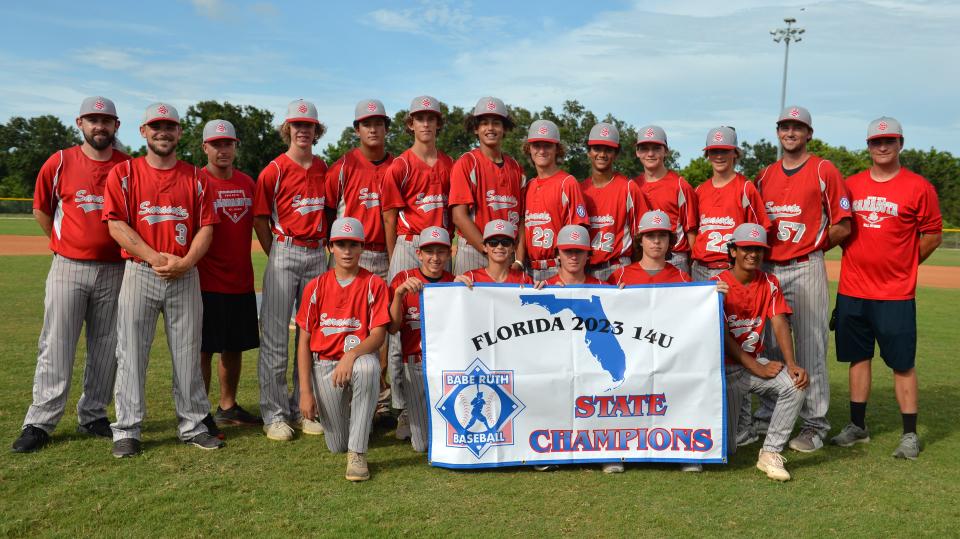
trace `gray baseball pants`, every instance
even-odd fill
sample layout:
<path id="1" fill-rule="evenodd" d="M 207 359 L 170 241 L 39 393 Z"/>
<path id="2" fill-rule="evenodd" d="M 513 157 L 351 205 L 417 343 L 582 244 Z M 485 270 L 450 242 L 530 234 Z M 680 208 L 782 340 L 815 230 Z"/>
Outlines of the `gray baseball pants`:
<path id="1" fill-rule="evenodd" d="M 380 363 L 376 354 L 368 354 L 358 357 L 354 363 L 351 380 L 348 386 L 343 388 L 335 387 L 331 381 L 331 374 L 338 365 L 337 361 L 320 358 L 314 354 L 312 383 L 319 411 L 319 421 L 323 427 L 327 448 L 334 453 L 342 453 L 348 450 L 358 453 L 367 453 L 373 417 L 376 410 L 379 391 Z"/>

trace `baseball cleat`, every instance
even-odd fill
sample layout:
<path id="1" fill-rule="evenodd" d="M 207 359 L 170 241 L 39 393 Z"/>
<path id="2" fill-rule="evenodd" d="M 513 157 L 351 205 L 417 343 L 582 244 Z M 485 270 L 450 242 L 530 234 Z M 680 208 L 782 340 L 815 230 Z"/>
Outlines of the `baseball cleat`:
<path id="1" fill-rule="evenodd" d="M 758 469 L 766 473 L 767 477 L 776 481 L 787 481 L 791 479 L 791 476 L 784 466 L 786 459 L 779 453 L 768 451 L 761 449 L 759 452 L 758 460 L 756 465 Z"/>
<path id="2" fill-rule="evenodd" d="M 294 437 L 294 431 L 285 421 L 278 421 L 273 423 L 263 426 L 263 430 L 267 437 L 269 439 L 277 441 L 291 441 Z"/>
<path id="3" fill-rule="evenodd" d="M 410 439 L 411 435 L 408 412 L 405 408 L 399 415 L 395 435 L 398 440 L 406 440 Z"/>
<path id="4" fill-rule="evenodd" d="M 850 423 L 843 428 L 839 434 L 831 438 L 831 443 L 843 447 L 850 447 L 858 443 L 865 443 L 870 441 L 868 429 L 864 428 L 862 429 L 852 423 Z"/>
<path id="5" fill-rule="evenodd" d="M 823 447 L 823 442 L 821 437 L 815 429 L 805 428 L 796 437 L 790 440 L 789 445 L 790 448 L 799 452 L 810 453 L 815 451 Z"/>
<path id="6" fill-rule="evenodd" d="M 751 427 L 737 433 L 736 439 L 736 443 L 737 447 L 742 447 L 753 443 L 759 440 L 759 437 L 755 429 L 751 425 Z"/>
<path id="7" fill-rule="evenodd" d="M 214 420 L 218 426 L 261 426 L 263 422 L 261 418 L 250 413 L 243 409 L 238 403 L 226 410 L 218 407 L 214 415 Z"/>
<path id="8" fill-rule="evenodd" d="M 141 444 L 140 440 L 133 438 L 123 438 L 114 442 L 112 452 L 113 456 L 117 458 L 125 458 L 137 456 L 141 453 Z"/>
<path id="9" fill-rule="evenodd" d="M 611 474 L 622 473 L 626 470 L 623 463 L 605 463 L 602 467 L 602 471 L 607 474 Z"/>
<path id="10" fill-rule="evenodd" d="M 189 439 L 184 441 L 185 444 L 192 445 L 205 450 L 212 450 L 219 449 L 225 446 L 225 442 L 210 434 L 205 432 L 202 432 Z"/>
<path id="11" fill-rule="evenodd" d="M 348 451 L 347 456 L 347 464 L 345 478 L 350 481 L 356 482 L 365 481 L 371 478 L 365 454 Z"/>
<path id="12" fill-rule="evenodd" d="M 915 433 L 907 433 L 902 435 L 898 446 L 892 455 L 893 457 L 914 460 L 918 457 L 921 450 L 918 435 Z"/>
<path id="13" fill-rule="evenodd" d="M 12 451 L 16 453 L 25 453 L 34 452 L 42 448 L 45 444 L 49 442 L 50 438 L 49 434 L 42 429 L 33 425 L 27 425 L 21 432 L 20 436 L 16 439 L 12 445 Z"/>
<path id="14" fill-rule="evenodd" d="M 108 438 L 112 438 L 113 433 L 108 419 L 106 418 L 101 418 L 85 424 L 78 425 L 76 432 L 93 436 Z"/>
<path id="15" fill-rule="evenodd" d="M 299 422 L 294 425 L 306 435 L 323 435 L 324 431 L 322 426 L 319 421 L 303 418 Z"/>

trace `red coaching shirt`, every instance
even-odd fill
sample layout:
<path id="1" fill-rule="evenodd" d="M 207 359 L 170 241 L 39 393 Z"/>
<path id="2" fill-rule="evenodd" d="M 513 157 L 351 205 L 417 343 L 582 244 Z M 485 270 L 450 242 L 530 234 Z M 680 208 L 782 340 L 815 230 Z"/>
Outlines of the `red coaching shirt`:
<path id="1" fill-rule="evenodd" d="M 291 237 L 306 241 L 321 240 L 326 238 L 326 227 L 325 208 L 327 207 L 325 183 L 326 165 L 322 159 L 315 156 L 309 169 L 305 169 L 285 154 L 281 154 L 267 165 L 261 172 L 257 180 L 254 198 L 254 216 L 270 216 L 273 233 L 279 236 Z"/>
<path id="2" fill-rule="evenodd" d="M 480 149 L 473 149 L 463 155 L 455 162 L 451 173 L 449 205 L 467 205 L 471 216 L 480 232 L 490 220 L 502 219 L 517 225 L 522 214 L 522 191 L 526 183 L 522 167 L 510 156 L 502 154 L 503 162 L 499 165 L 483 154 Z"/>
<path id="3" fill-rule="evenodd" d="M 463 274 L 471 279 L 475 283 L 498 283 L 487 272 L 486 268 L 481 268 L 467 271 Z M 510 269 L 506 279 L 501 283 L 522 284 L 534 284 L 532 278 L 524 272 L 517 270 Z"/>
<path id="4" fill-rule="evenodd" d="M 688 282 L 692 281 L 691 277 L 685 272 L 677 268 L 668 262 L 664 268 L 655 274 L 651 276 L 638 262 L 615 270 L 607 280 L 607 284 L 616 285 L 636 285 L 669 283 Z"/>
<path id="5" fill-rule="evenodd" d="M 53 225 L 49 245 L 53 252 L 72 259 L 108 262 L 122 261 L 120 249 L 102 219 L 106 177 L 113 167 L 131 157 L 115 150 L 108 161 L 96 161 L 85 155 L 79 145 L 52 154 L 41 168 L 36 179 L 33 208 L 53 217 Z"/>
<path id="6" fill-rule="evenodd" d="M 339 360 L 344 352 L 355 347 L 368 337 L 372 329 L 389 324 L 389 291 L 383 279 L 360 267 L 356 277 L 347 286 L 340 286 L 334 271 L 326 271 L 306 284 L 296 320 L 298 326 L 310 334 L 310 349 L 324 359 Z"/>
<path id="7" fill-rule="evenodd" d="M 781 314 L 789 315 L 793 312 L 783 296 L 778 279 L 773 275 L 758 270 L 752 281 L 746 285 L 741 284 L 733 275 L 729 269 L 712 278 L 712 280 L 722 280 L 728 284 L 730 288 L 724 299 L 724 311 L 727 329 L 744 351 L 754 358 L 758 358 L 763 351 L 763 335 L 768 319 Z M 737 365 L 741 363 L 727 354 L 725 360 L 726 364 Z"/>
<path id="8" fill-rule="evenodd" d="M 375 164 L 366 158 L 359 149 L 353 149 L 345 154 L 330 167 L 326 176 L 326 202 L 329 207 L 336 209 L 338 218 L 353 217 L 362 222 L 365 236 L 365 250 L 385 250 L 385 240 L 382 213 L 382 182 L 385 172 L 393 161 L 393 157 L 388 154 L 383 160 Z"/>
<path id="9" fill-rule="evenodd" d="M 207 252 L 197 265 L 202 291 L 232 294 L 242 294 L 254 291 L 254 277 L 251 256 L 251 247 L 253 224 L 252 206 L 255 184 L 250 176 L 235 170 L 231 178 L 226 180 L 215 177 L 205 167 L 199 170 L 206 183 L 206 195 L 212 202 L 213 209 L 220 221 L 213 226 L 213 239 Z"/>
<path id="10" fill-rule="evenodd" d="M 932 185 L 923 177 L 902 167 L 899 173 L 889 181 L 879 183 L 871 178 L 869 169 L 846 179 L 846 185 L 849 190 L 854 218 L 851 235 L 844 244 L 838 293 L 873 300 L 901 300 L 914 298 L 919 260 L 919 234 L 942 234 L 942 220 L 937 195 Z"/>
<path id="11" fill-rule="evenodd" d="M 125 221 L 154 250 L 183 257 L 188 253 L 192 240 L 201 227 L 216 224 L 218 220 L 211 203 L 205 192 L 205 180 L 194 166 L 179 160 L 173 168 L 166 170 L 156 169 L 148 164 L 144 156 L 116 165 L 109 174 L 106 183 L 103 220 Z M 122 250 L 123 258 L 136 259 L 130 253 Z"/>
<path id="12" fill-rule="evenodd" d="M 639 175 L 635 180 L 640 187 L 646 198 L 651 210 L 659 210 L 667 214 L 675 229 L 676 242 L 671 250 L 678 253 L 689 252 L 691 248 L 686 237 L 686 232 L 697 230 L 698 216 L 695 192 L 688 182 L 674 171 L 668 171 L 666 175 L 660 179 L 652 182 L 646 180 L 644 174 Z"/>
<path id="13" fill-rule="evenodd" d="M 589 227 L 589 219 L 579 182 L 571 175 L 561 170 L 547 178 L 534 178 L 528 182 L 525 191 L 524 237 L 527 257 L 534 261 L 550 260 L 556 258 L 557 252 L 555 245 L 557 234 L 562 227 L 571 224 L 575 224 Z"/>
<path id="14" fill-rule="evenodd" d="M 766 214 L 763 210 L 763 202 L 753 183 L 738 173 L 733 179 L 721 188 L 714 187 L 712 180 L 708 180 L 696 188 L 697 205 L 699 216 L 698 235 L 692 250 L 693 259 L 703 264 L 722 263 L 727 262 L 727 244 L 737 226 L 746 222 L 759 224 L 769 230 L 770 224 Z"/>
<path id="15" fill-rule="evenodd" d="M 828 247 L 828 228 L 851 216 L 849 200 L 842 176 L 831 162 L 811 155 L 797 172 L 789 176 L 784 172 L 781 160 L 763 169 L 758 176 L 756 186 L 764 202 L 764 209 L 771 223 L 770 245 L 771 249 L 769 260 L 775 262 L 788 261 Z"/>
<path id="16" fill-rule="evenodd" d="M 452 231 L 448 214 L 448 199 L 450 188 L 450 176 L 453 165 L 452 159 L 442 152 L 438 152 L 438 159 L 431 168 L 409 149 L 395 159 L 384 175 L 383 184 L 383 210 L 398 209 L 397 235 L 416 235 L 426 228 L 433 226 L 442 227 Z"/>
<path id="17" fill-rule="evenodd" d="M 633 238 L 641 216 L 649 210 L 649 205 L 638 184 L 621 174 L 615 174 L 611 181 L 602 187 L 596 187 L 590 177 L 581 182 L 581 188 L 589 218 L 589 228 L 592 250 L 588 264 L 595 265 L 606 263 L 624 256 L 631 256 L 633 252 Z"/>
<path id="18" fill-rule="evenodd" d="M 404 296 L 402 305 L 403 323 L 400 332 L 402 355 L 403 362 L 407 363 L 410 356 L 422 356 L 421 341 L 421 331 L 420 294 L 409 293 Z M 398 288 L 410 277 L 417 279 L 423 283 L 440 282 L 453 282 L 454 277 L 451 273 L 444 271 L 439 279 L 431 281 L 425 277 L 419 269 L 412 269 L 399 272 L 392 281 L 390 287 L 390 297 L 394 297 Z"/>

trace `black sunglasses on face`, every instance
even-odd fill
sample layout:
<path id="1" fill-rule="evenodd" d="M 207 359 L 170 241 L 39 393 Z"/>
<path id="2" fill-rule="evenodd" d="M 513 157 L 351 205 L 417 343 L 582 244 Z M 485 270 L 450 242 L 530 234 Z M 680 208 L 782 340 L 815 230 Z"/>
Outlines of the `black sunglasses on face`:
<path id="1" fill-rule="evenodd" d="M 484 241 L 485 245 L 486 245 L 492 248 L 499 247 L 497 246 L 509 247 L 514 245 L 514 240 L 507 238 L 492 238 Z"/>

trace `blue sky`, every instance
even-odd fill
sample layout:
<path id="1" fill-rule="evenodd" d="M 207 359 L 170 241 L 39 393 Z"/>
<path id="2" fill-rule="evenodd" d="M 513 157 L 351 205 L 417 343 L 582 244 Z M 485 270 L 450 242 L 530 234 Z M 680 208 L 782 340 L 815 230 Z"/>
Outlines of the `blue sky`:
<path id="1" fill-rule="evenodd" d="M 301 97 L 315 102 L 330 131 L 320 144 L 321 149 L 351 123 L 354 103 L 369 96 L 383 99 L 389 112 L 408 107 L 411 98 L 426 92 L 452 105 L 469 107 L 482 95 L 494 95 L 534 111 L 575 98 L 600 116 L 610 113 L 638 127 L 651 122 L 664 127 L 683 164 L 698 154 L 708 129 L 717 125 L 735 125 L 742 140 L 774 139 L 773 124 L 779 107 L 783 46 L 773 43 L 768 32 L 790 15 L 806 30 L 802 42 L 791 45 L 787 102 L 811 109 L 817 136 L 832 144 L 861 149 L 868 121 L 885 114 L 903 122 L 907 147 L 944 149 L 960 156 L 960 107 L 958 103 L 960 40 L 960 3 L 953 1 L 836 0 L 819 2 L 751 0 L 718 2 L 705 0 L 576 2 L 505 1 L 305 2 L 182 0 L 160 3 L 102 2 L 35 2 L 6 4 L 0 27 L 0 119 L 50 113 L 72 122 L 83 96 L 101 94 L 116 101 L 121 115 L 121 140 L 136 148 L 142 143 L 137 128 L 144 107 L 154 100 L 166 100 L 182 110 L 198 100 L 213 99 L 263 107 L 282 117 L 287 102 Z"/>

